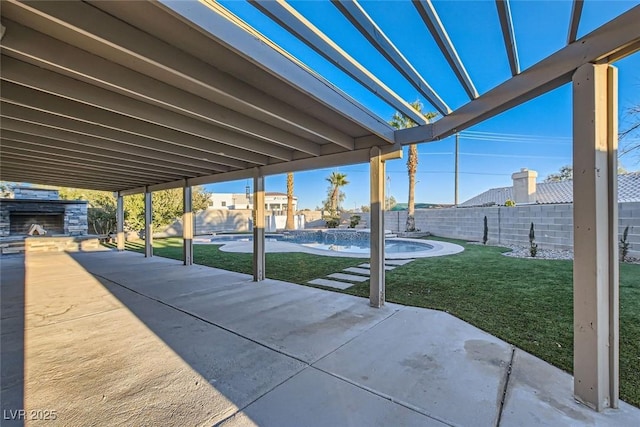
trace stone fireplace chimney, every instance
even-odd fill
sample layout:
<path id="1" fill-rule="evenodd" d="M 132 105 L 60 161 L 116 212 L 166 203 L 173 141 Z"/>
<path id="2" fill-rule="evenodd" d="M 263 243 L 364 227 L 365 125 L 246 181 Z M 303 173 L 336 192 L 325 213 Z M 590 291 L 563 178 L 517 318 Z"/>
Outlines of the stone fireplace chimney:
<path id="1" fill-rule="evenodd" d="M 517 204 L 536 203 L 536 184 L 537 172 L 523 167 L 520 171 L 512 174 L 513 186 L 513 194 L 514 200 Z"/>

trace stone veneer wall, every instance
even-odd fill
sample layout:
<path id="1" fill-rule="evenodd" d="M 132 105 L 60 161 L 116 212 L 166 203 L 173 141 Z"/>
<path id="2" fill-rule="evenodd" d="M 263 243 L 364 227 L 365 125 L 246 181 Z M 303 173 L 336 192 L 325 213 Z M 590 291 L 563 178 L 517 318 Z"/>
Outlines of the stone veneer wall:
<path id="1" fill-rule="evenodd" d="M 573 204 L 557 204 L 555 205 L 524 205 L 513 207 L 487 207 L 465 208 L 427 209 L 416 210 L 416 228 L 422 231 L 427 231 L 437 236 L 474 241 L 481 241 L 483 236 L 483 219 L 486 214 L 488 221 L 488 240 L 490 244 L 509 244 L 525 246 L 529 244 L 528 234 L 531 222 L 534 222 L 536 241 L 540 248 L 557 249 L 573 249 Z M 636 257 L 640 256 L 640 202 L 619 204 L 619 238 L 621 237 L 625 227 L 629 226 L 630 255 Z M 404 231 L 407 213 L 405 210 L 385 213 L 385 228 L 395 232 Z"/>
<path id="2" fill-rule="evenodd" d="M 0 200 L 0 237 L 5 237 L 10 235 L 10 218 L 11 212 L 15 210 L 19 204 L 24 212 L 24 205 L 28 205 L 28 210 L 33 212 L 46 211 L 50 210 L 52 205 L 64 206 L 64 234 L 72 236 L 84 235 L 88 233 L 87 202 L 83 201 L 63 201 L 47 199 L 42 198 L 37 200 L 28 200 L 20 198 L 4 199 Z"/>

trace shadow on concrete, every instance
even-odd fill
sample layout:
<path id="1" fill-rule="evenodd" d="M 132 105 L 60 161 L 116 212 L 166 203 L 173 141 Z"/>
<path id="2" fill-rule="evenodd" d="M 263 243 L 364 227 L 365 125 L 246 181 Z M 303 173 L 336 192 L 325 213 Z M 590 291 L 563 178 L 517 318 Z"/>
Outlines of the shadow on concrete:
<path id="1" fill-rule="evenodd" d="M 0 260 L 0 374 L 1 393 L 0 397 L 2 414 L 0 420 L 0 424 L 4 426 L 23 426 L 23 416 L 19 411 L 24 410 L 24 379 L 25 337 L 25 259 L 23 255 L 1 255 Z"/>

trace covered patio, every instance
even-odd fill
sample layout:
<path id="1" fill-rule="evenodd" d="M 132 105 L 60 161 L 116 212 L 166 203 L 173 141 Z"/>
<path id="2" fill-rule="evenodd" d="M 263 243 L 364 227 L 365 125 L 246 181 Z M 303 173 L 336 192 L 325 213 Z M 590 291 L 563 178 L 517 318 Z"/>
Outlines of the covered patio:
<path id="1" fill-rule="evenodd" d="M 622 403 L 619 410 L 598 413 L 573 401 L 571 376 L 528 354 L 448 314 L 438 311 L 388 304 L 377 310 L 369 308 L 361 298 L 267 279 L 257 287 L 250 276 L 202 266 L 183 267 L 179 261 L 156 257 L 150 260 L 137 253 L 104 251 L 89 253 L 28 254 L 3 258 L 3 371 L 12 373 L 3 379 L 2 400 L 6 407 L 33 409 L 55 411 L 58 425 L 183 425 L 258 425 L 262 426 L 391 425 L 433 426 L 454 425 L 563 425 L 636 426 L 640 410 Z"/>
<path id="2" fill-rule="evenodd" d="M 482 95 L 476 91 L 430 0 L 413 4 L 468 96 L 469 102 L 452 111 L 355 2 L 340 2 L 338 8 L 365 37 L 443 116 L 432 124 L 284 2 L 253 2 L 259 10 L 417 124 L 412 128 L 398 131 L 216 2 L 25 2 L 7 0 L 2 3 L 2 37 L 0 178 L 7 180 L 112 191 L 117 195 L 118 250 L 124 250 L 124 196 L 144 192 L 146 213 L 146 259 L 127 253 L 28 256 L 22 268 L 27 292 L 41 289 L 60 301 L 61 312 L 41 310 L 36 298 L 20 298 L 20 261 L 3 259 L 2 292 L 16 292 L 17 334 L 22 326 L 26 342 L 43 330 L 31 323 L 85 310 L 77 333 L 62 326 L 70 349 L 85 335 L 86 350 L 122 346 L 110 358 L 92 357 L 84 362 L 118 365 L 117 356 L 123 353 L 138 391 L 122 416 L 135 417 L 140 406 L 154 407 L 150 392 L 172 394 L 171 383 L 143 382 L 146 368 L 171 369 L 159 359 L 144 365 L 155 348 L 137 348 L 138 342 L 170 351 L 178 373 L 187 365 L 196 371 L 178 379 L 180 397 L 188 396 L 186 378 L 192 378 L 202 392 L 217 396 L 202 423 L 220 422 L 240 409 L 245 412 L 228 422 L 256 419 L 258 424 L 283 424 L 295 418 L 277 419 L 269 399 L 284 399 L 277 386 L 299 398 L 321 399 L 305 380 L 353 391 L 353 401 L 338 399 L 327 402 L 343 414 L 358 410 L 358 424 L 392 414 L 417 420 L 464 425 L 482 415 L 489 424 L 526 419 L 542 405 L 552 408 L 550 417 L 577 417 L 619 425 L 637 414 L 618 402 L 618 242 L 616 193 L 617 153 L 617 72 L 612 63 L 640 49 L 640 5 L 580 38 L 576 37 L 583 1 L 574 1 L 566 46 L 526 70 L 520 71 L 508 1 L 496 1 L 512 77 Z M 544 364 L 539 368 L 560 382 L 552 390 L 542 389 L 536 378 L 515 375 L 521 365 L 542 363 L 444 314 L 385 304 L 384 235 L 385 161 L 402 156 L 403 145 L 432 142 L 467 128 L 567 83 L 572 84 L 574 113 L 574 334 L 574 381 Z M 264 176 L 356 163 L 370 164 L 371 246 L 370 307 L 352 298 L 265 280 Z M 192 185 L 253 178 L 255 217 L 252 278 L 193 266 Z M 184 267 L 153 257 L 151 192 L 178 187 L 184 188 Z M 213 353 L 250 348 L 282 365 L 282 371 L 267 364 L 250 371 L 232 365 L 227 388 L 201 384 L 197 372 L 209 383 L 217 376 L 201 373 Z M 127 341 L 99 331 L 119 322 L 138 324 L 140 341 Z M 24 408 L 40 408 L 54 389 L 36 391 L 37 383 L 26 380 Z M 322 319 L 293 332 L 289 316 L 268 322 L 282 304 L 299 319 Z M 44 369 L 57 360 L 57 348 L 43 348 L 34 355 L 33 369 Z M 424 378 L 434 365 L 454 360 L 463 374 Z M 93 376 L 85 386 L 119 382 L 117 371 L 92 369 Z M 60 281 L 41 273 L 42 263 L 52 262 L 78 274 L 72 279 L 61 269 Z M 440 334 L 448 324 L 459 324 L 460 338 Z M 460 411 L 455 402 L 467 402 L 478 401 L 477 410 Z M 260 390 L 234 394 L 234 386 L 245 383 Z M 331 413 L 300 412 L 318 422 Z M 573 402 L 574 398 L 599 412 L 613 407 L 604 417 Z M 211 333 L 207 346 L 189 333 Z M 235 342 L 224 348 L 216 345 L 216 335 Z M 80 292 L 73 292 L 74 279 L 88 280 Z M 116 317 L 88 326 L 83 324 L 111 314 Z M 428 347 L 411 349 L 419 335 Z M 184 417 L 195 414 L 199 400 L 183 399 L 195 405 Z M 273 293 L 285 299 L 273 305 L 267 304 Z M 404 382 L 422 379 L 409 393 Z M 446 399 L 433 399 L 434 386 Z M 165 326 L 186 333 L 166 334 Z M 559 400 L 540 398 L 557 392 Z M 121 264 L 133 266 L 123 276 Z M 506 382 L 512 360 L 514 375 Z M 465 360 L 463 351 L 478 355 Z M 391 345 L 401 337 L 405 346 Z M 20 325 L 20 308 L 27 316 Z M 32 360 L 25 345 L 25 362 Z M 177 405 L 170 413 L 180 417 Z M 195 354 L 180 353 L 190 347 Z"/>

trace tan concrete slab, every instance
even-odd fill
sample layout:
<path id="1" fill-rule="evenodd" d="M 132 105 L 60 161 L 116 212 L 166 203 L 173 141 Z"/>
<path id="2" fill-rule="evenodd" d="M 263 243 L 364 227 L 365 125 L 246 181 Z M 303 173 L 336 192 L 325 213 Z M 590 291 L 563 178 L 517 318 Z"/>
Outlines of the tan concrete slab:
<path id="1" fill-rule="evenodd" d="M 640 425 L 640 410 L 621 401 L 620 410 L 606 410 L 602 413 L 598 413 L 575 401 L 573 397 L 573 380 L 572 376 L 549 364 L 517 348 L 515 355 L 501 420 L 501 426 L 509 427 L 542 426 L 600 426 L 623 427 L 636 427 Z"/>
<path id="2" fill-rule="evenodd" d="M 370 270 L 368 269 L 356 267 L 350 267 L 346 268 L 342 271 L 349 273 L 354 273 L 369 276 L 370 274 Z"/>
<path id="3" fill-rule="evenodd" d="M 351 283 L 340 281 L 321 278 L 317 278 L 319 279 L 314 279 L 306 283 L 308 283 L 313 285 L 317 285 L 324 286 L 339 289 L 347 289 L 355 284 Z"/>
<path id="4" fill-rule="evenodd" d="M 334 273 L 327 276 L 328 277 L 334 279 L 344 280 L 354 282 L 363 282 L 369 280 L 367 277 L 356 275 L 341 273 Z"/>
<path id="5" fill-rule="evenodd" d="M 327 374 L 310 367 L 305 370 L 220 425 L 227 427 L 244 426 L 285 427 L 368 426 L 404 426 L 445 427 L 445 424 Z"/>
<path id="6" fill-rule="evenodd" d="M 227 417 L 256 399 L 303 368 L 305 364 L 109 282 L 104 285 L 87 272 L 80 274 L 78 264 L 68 256 L 61 254 L 55 256 L 48 255 L 45 263 L 41 257 L 27 260 L 26 295 L 34 314 L 27 314 L 23 343 L 15 340 L 13 357 L 10 349 L 2 348 L 3 372 L 2 389 L 4 410 L 4 397 L 24 391 L 24 409 L 47 409 L 57 411 L 56 425 L 108 425 L 119 426 L 142 425 L 211 425 Z M 65 282 L 47 281 L 42 268 L 47 268 L 52 277 L 61 277 L 66 270 L 73 279 Z M 108 307 L 94 303 L 94 295 L 103 296 L 109 294 Z M 49 304 L 46 288 L 55 288 L 61 294 Z M 18 364 L 19 353 L 24 353 L 24 374 L 20 371 L 22 364 Z M 60 311 L 62 300 L 71 308 L 64 313 Z M 24 375 L 23 383 L 14 380 Z M 10 284 L 3 281 L 3 289 Z M 22 286 L 18 281 L 12 286 Z"/>
<path id="7" fill-rule="evenodd" d="M 409 263 L 414 261 L 414 259 L 398 259 L 396 260 L 385 260 L 385 265 L 389 265 L 400 266 L 405 265 Z"/>
<path id="8" fill-rule="evenodd" d="M 511 347 L 498 339 L 448 314 L 436 311 L 416 308 L 406 308 L 367 331 L 314 365 L 319 368 L 367 388 L 376 390 L 400 402 L 404 402 L 450 424 L 466 426 L 490 426 L 496 423 L 503 391 L 503 386 L 511 355 Z"/>
<path id="9" fill-rule="evenodd" d="M 363 268 L 370 269 L 370 263 L 364 263 L 357 266 L 358 267 Z M 392 270 L 396 268 L 395 266 L 385 265 L 384 268 L 384 269 L 388 271 Z M 384 263 L 386 264 L 386 262 Z"/>

